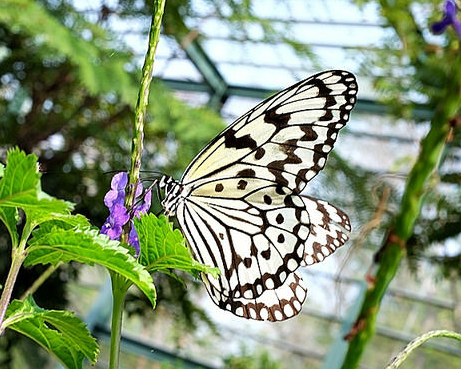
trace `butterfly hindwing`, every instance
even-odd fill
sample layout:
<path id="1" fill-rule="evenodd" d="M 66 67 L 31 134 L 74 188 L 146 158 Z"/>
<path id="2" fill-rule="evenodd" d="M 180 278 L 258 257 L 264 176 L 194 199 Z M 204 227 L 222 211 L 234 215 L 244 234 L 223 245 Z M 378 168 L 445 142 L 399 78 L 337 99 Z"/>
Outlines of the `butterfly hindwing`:
<path id="1" fill-rule="evenodd" d="M 289 274 L 298 268 L 304 257 L 304 245 L 310 231 L 310 220 L 301 197 L 287 188 L 266 180 L 252 179 L 247 186 L 243 186 L 242 179 L 230 178 L 224 180 L 202 183 L 184 202 L 178 209 L 178 220 L 188 239 L 194 254 L 200 262 L 220 268 L 221 275 L 216 279 L 210 277 L 210 283 L 224 295 L 237 298 L 254 298 L 260 296 L 264 291 L 280 287 L 286 280 Z"/>
<path id="2" fill-rule="evenodd" d="M 301 196 L 310 217 L 310 235 L 306 242 L 305 247 L 304 261 L 301 265 L 310 265 L 322 261 L 328 256 L 332 254 L 338 248 L 345 244 L 348 239 L 348 235 L 351 230 L 351 225 L 348 216 L 340 209 L 326 201 L 306 196 Z"/>
<path id="3" fill-rule="evenodd" d="M 223 295 L 220 290 L 209 283 L 207 275 L 203 275 L 202 278 L 210 296 L 217 306 L 225 310 L 230 311 L 236 315 L 244 318 L 256 320 L 281 321 L 292 317 L 296 315 L 301 311 L 302 305 L 307 295 L 307 289 L 302 278 L 295 272 L 290 274 L 284 284 L 275 289 L 267 290 L 261 295 L 252 299 L 238 298 L 231 298 Z"/>

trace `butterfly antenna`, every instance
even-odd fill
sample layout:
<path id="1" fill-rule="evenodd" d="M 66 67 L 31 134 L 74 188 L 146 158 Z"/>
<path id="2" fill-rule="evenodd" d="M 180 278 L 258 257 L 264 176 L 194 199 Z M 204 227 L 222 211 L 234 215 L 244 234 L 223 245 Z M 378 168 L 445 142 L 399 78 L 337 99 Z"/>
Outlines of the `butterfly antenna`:
<path id="1" fill-rule="evenodd" d="M 123 169 L 119 169 L 121 170 L 115 170 L 105 171 L 102 173 L 106 175 L 111 174 L 123 172 L 127 172 L 127 170 Z"/>

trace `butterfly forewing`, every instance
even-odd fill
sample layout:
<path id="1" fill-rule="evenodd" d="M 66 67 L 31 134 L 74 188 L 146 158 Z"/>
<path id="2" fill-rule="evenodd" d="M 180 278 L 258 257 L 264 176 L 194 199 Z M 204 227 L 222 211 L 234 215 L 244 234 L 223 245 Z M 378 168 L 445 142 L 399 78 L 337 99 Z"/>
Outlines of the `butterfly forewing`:
<path id="1" fill-rule="evenodd" d="M 203 280 L 213 301 L 222 308 L 249 319 L 276 321 L 287 319 L 299 313 L 307 292 L 297 267 L 321 261 L 346 242 L 350 224 L 346 214 L 327 202 L 299 195 L 305 186 L 325 165 L 328 153 L 332 150 L 339 131 L 348 122 L 350 111 L 356 102 L 357 84 L 354 76 L 346 71 L 331 70 L 314 75 L 270 97 L 238 119 L 206 146 L 186 169 L 181 181 L 165 203 L 174 208 L 181 228 L 198 262 L 219 268 L 221 274 L 216 278 L 203 274 Z"/>
<path id="2" fill-rule="evenodd" d="M 186 184 L 209 177 L 220 178 L 227 176 L 240 176 L 242 172 L 255 166 L 267 168 L 259 174 L 263 178 L 276 181 L 299 193 L 312 178 L 324 167 L 327 155 L 332 149 L 338 132 L 346 123 L 349 118 L 349 113 L 356 101 L 357 85 L 354 75 L 344 71 L 327 71 L 310 77 L 272 96 L 238 119 L 219 135 L 197 156 L 184 173 L 182 183 Z"/>

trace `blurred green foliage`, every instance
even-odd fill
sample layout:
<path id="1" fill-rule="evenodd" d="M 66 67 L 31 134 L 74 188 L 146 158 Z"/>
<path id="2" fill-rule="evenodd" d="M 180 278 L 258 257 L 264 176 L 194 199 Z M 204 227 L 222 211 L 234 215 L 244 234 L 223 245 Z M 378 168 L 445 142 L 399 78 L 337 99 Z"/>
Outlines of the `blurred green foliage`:
<path id="1" fill-rule="evenodd" d="M 460 51 L 460 41 L 454 30 L 450 27 L 441 35 L 436 36 L 431 33 L 430 24 L 443 18 L 443 1 L 435 0 L 420 0 L 416 1 L 400 0 L 396 1 L 386 0 L 356 0 L 359 5 L 371 3 L 377 4 L 385 27 L 389 28 L 388 37 L 383 48 L 367 51 L 363 71 L 374 78 L 374 86 L 396 119 L 407 118 L 414 120 L 412 113 L 416 107 L 424 106 L 434 110 L 443 106 L 445 99 L 444 94 L 452 76 L 453 67 L 457 62 Z M 453 128 L 436 174 L 428 185 L 425 201 L 420 216 L 415 225 L 414 232 L 407 245 L 407 259 L 412 269 L 417 272 L 418 261 L 429 261 L 440 267 L 441 274 L 446 276 L 461 275 L 461 253 L 457 252 L 444 254 L 437 250 L 444 241 L 457 239 L 461 232 L 461 191 L 459 171 L 456 164 L 459 160 L 459 154 L 461 147 L 461 135 L 458 112 L 452 119 Z M 415 120 L 416 123 L 427 124 L 425 120 Z"/>
<path id="2" fill-rule="evenodd" d="M 224 360 L 224 368 L 227 369 L 281 369 L 284 367 L 281 362 L 275 360 L 271 356 L 268 351 L 261 351 L 250 353 L 246 348 L 242 347 L 241 352 L 237 355 L 228 356 Z"/>

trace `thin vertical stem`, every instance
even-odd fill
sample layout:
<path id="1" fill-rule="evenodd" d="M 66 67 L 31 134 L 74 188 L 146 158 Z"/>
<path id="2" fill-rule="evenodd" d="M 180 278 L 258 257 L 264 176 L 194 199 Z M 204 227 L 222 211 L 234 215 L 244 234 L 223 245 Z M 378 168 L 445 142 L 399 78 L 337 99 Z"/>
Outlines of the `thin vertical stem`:
<path id="1" fill-rule="evenodd" d="M 2 324 L 4 320 L 6 313 L 8 305 L 10 301 L 14 286 L 20 269 L 23 263 L 26 256 L 25 250 L 27 241 L 34 227 L 28 220 L 24 227 L 19 245 L 18 247 L 13 249 L 12 254 L 12 259 L 10 269 L 2 293 L 0 300 L 0 335 L 4 334 L 3 333 Z"/>
<path id="2" fill-rule="evenodd" d="M 140 171 L 143 146 L 144 126 L 145 117 L 148 101 L 150 84 L 152 79 L 155 56 L 155 52 L 158 44 L 163 14 L 166 0 L 156 0 L 154 3 L 154 12 L 151 25 L 148 48 L 142 70 L 142 74 L 140 88 L 137 102 L 135 110 L 135 116 L 133 133 L 131 162 L 125 207 L 130 210 L 133 205 Z M 129 231 L 132 223 L 128 222 L 125 226 L 122 236 L 122 241 L 127 243 Z"/>
<path id="3" fill-rule="evenodd" d="M 388 234 L 378 255 L 376 272 L 373 277 L 373 282 L 369 286 L 359 314 L 350 332 L 346 337 L 351 341 L 341 369 L 356 369 L 364 351 L 374 334 L 377 316 L 382 299 L 389 285 L 396 274 L 405 253 L 406 242 L 412 234 L 415 222 L 419 216 L 426 189 L 426 183 L 437 168 L 451 130 L 450 121 L 461 105 L 461 53 L 458 53 L 452 68 L 451 75 L 447 80 L 445 96 L 440 101 L 431 122 L 431 129 L 421 143 L 421 151 L 408 177 L 402 198 L 399 212 L 394 222 L 393 227 Z"/>
<path id="4" fill-rule="evenodd" d="M 143 67 L 137 103 L 135 109 L 135 115 L 133 133 L 131 163 L 125 205 L 126 209 L 132 209 L 134 202 L 137 184 L 139 179 L 143 146 L 144 126 L 145 117 L 148 101 L 150 84 L 152 79 L 155 53 L 158 44 L 163 14 L 166 0 L 154 0 L 154 11 L 150 31 L 148 47 Z M 123 307 L 127 291 L 130 285 L 123 277 L 111 272 L 113 299 L 113 307 L 111 327 L 111 337 L 110 360 L 109 369 L 117 369 L 119 365 L 120 344 L 122 324 Z M 131 222 L 127 222 L 123 229 L 121 241 L 127 243 L 131 226 Z"/>
<path id="5" fill-rule="evenodd" d="M 36 279 L 30 287 L 24 292 L 20 298 L 20 300 L 24 301 L 28 296 L 34 294 L 39 287 L 63 264 L 64 263 L 60 262 L 56 265 L 51 265 L 40 275 L 38 279 Z"/>
<path id="6" fill-rule="evenodd" d="M 120 344 L 122 325 L 123 308 L 127 290 L 127 286 L 123 278 L 115 274 L 111 274 L 112 290 L 113 301 L 111 325 L 111 336 L 110 359 L 109 369 L 117 369 L 119 366 Z"/>

